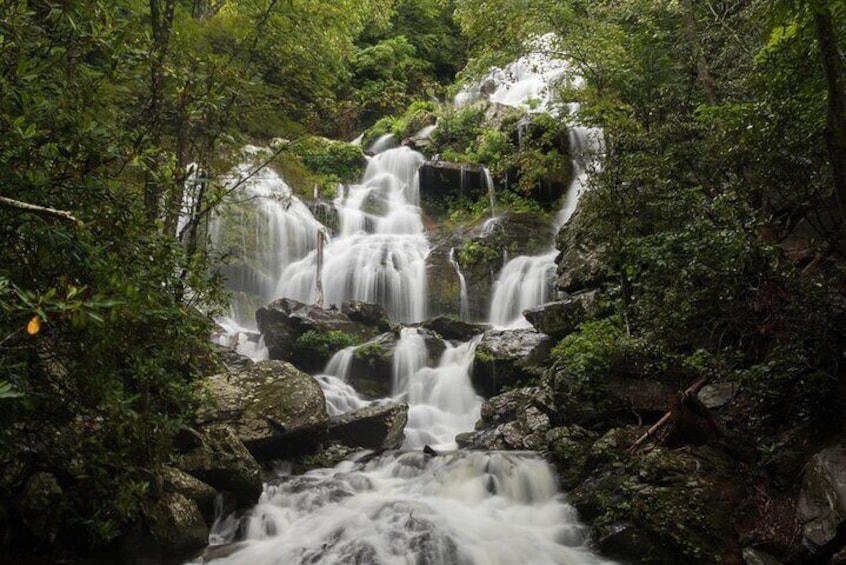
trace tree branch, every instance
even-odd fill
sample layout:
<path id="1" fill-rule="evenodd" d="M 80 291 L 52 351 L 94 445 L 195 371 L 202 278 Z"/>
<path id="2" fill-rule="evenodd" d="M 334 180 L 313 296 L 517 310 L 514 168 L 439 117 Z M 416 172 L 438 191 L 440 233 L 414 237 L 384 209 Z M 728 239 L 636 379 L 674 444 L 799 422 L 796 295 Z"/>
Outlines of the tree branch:
<path id="1" fill-rule="evenodd" d="M 55 216 L 72 222 L 78 222 L 79 220 L 70 212 L 47 207 L 40 206 L 24 202 L 6 197 L 0 196 L 0 204 L 10 207 L 24 210 L 38 214 Z"/>

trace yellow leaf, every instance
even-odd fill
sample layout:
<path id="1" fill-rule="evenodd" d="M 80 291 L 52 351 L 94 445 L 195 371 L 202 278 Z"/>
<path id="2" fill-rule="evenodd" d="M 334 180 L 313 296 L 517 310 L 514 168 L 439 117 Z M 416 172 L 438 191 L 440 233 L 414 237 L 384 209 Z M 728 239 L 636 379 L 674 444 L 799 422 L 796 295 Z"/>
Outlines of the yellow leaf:
<path id="1" fill-rule="evenodd" d="M 37 315 L 31 318 L 27 325 L 26 330 L 29 335 L 35 335 L 39 333 L 41 326 L 41 318 Z"/>

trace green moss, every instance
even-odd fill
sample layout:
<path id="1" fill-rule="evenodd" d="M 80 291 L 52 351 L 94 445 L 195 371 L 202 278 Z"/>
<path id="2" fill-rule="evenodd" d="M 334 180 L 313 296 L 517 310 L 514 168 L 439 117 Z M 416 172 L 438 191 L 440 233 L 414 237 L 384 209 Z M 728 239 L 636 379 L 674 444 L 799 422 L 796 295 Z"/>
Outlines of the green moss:
<path id="1" fill-rule="evenodd" d="M 347 333 L 339 330 L 331 330 L 323 332 L 314 330 L 310 330 L 298 336 L 295 343 L 297 347 L 306 350 L 310 350 L 324 356 L 328 356 L 346 347 L 355 345 L 355 339 Z"/>

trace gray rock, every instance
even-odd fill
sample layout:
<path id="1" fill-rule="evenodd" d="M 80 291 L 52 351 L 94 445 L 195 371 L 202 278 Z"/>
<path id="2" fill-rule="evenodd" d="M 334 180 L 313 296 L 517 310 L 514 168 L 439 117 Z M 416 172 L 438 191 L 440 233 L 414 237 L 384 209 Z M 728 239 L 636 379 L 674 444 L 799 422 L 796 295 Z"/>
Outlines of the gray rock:
<path id="1" fill-rule="evenodd" d="M 404 429 L 407 422 L 408 408 L 407 404 L 391 404 L 370 406 L 331 418 L 328 435 L 330 441 L 336 441 L 345 446 L 377 450 L 390 449 L 398 449 L 404 440 Z"/>
<path id="2" fill-rule="evenodd" d="M 209 428 L 200 434 L 201 441 L 200 445 L 175 458 L 175 466 L 217 490 L 233 494 L 240 508 L 254 505 L 262 491 L 261 470 L 259 464 L 230 428 L 220 426 Z"/>
<path id="3" fill-rule="evenodd" d="M 728 404 L 734 397 L 738 391 L 738 387 L 737 383 L 731 382 L 723 382 L 704 386 L 698 394 L 699 399 L 707 408 L 712 409 L 719 408 Z"/>
<path id="4" fill-rule="evenodd" d="M 484 397 L 489 398 L 501 392 L 504 388 L 530 382 L 540 376 L 541 366 L 547 358 L 553 343 L 551 338 L 532 329 L 520 329 L 518 330 L 488 330 L 477 348 L 471 376 L 471 380 L 476 391 Z"/>
<path id="5" fill-rule="evenodd" d="M 539 307 L 524 311 L 524 315 L 537 331 L 559 339 L 575 331 L 579 325 L 593 318 L 598 310 L 598 291 L 591 291 L 572 296 L 564 300 L 545 304 Z"/>
<path id="6" fill-rule="evenodd" d="M 144 514 L 147 520 L 149 530 L 155 541 L 166 548 L 177 551 L 185 551 L 203 548 L 207 543 L 209 532 L 202 514 L 196 504 L 180 493 L 172 492 L 164 494 L 153 506 L 144 508 Z"/>
<path id="7" fill-rule="evenodd" d="M 312 377 L 296 369 L 293 365 L 280 361 L 262 361 L 237 374 L 224 374 L 211 377 L 206 380 L 206 387 L 214 402 L 214 407 L 202 410 L 198 416 L 198 423 L 204 427 L 222 425 L 231 428 L 252 454 L 260 460 L 277 459 L 300 454 L 316 447 L 325 435 L 328 419 L 323 392 L 317 381 Z"/>
<path id="8" fill-rule="evenodd" d="M 846 522 L 846 442 L 824 449 L 813 456 L 806 467 L 797 505 L 797 520 L 802 529 L 803 545 L 813 552 L 826 545 L 836 537 L 838 528 Z"/>

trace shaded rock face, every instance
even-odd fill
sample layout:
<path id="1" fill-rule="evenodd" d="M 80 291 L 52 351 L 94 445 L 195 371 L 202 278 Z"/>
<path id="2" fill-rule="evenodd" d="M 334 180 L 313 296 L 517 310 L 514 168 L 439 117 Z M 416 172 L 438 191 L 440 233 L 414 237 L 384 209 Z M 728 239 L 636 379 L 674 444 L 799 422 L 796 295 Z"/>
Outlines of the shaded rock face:
<path id="1" fill-rule="evenodd" d="M 846 537 L 843 532 L 846 527 L 846 441 L 837 445 L 824 449 L 813 456 L 806 467 L 797 506 L 797 520 L 802 529 L 802 541 L 804 546 L 813 553 L 817 553 L 837 538 L 839 533 L 842 544 Z"/>
<path id="2" fill-rule="evenodd" d="M 554 341 L 548 336 L 529 329 L 518 330 L 488 330 L 477 348 L 471 376 L 471 381 L 477 393 L 486 398 L 494 396 L 502 391 L 504 387 L 511 387 L 521 383 L 525 383 L 539 376 L 541 371 L 540 366 L 546 360 Z"/>
<path id="3" fill-rule="evenodd" d="M 637 429 L 613 429 L 593 444 L 586 461 L 586 467 L 593 470 L 591 476 L 572 491 L 569 500 L 585 519 L 594 521 L 593 535 L 597 545 L 606 555 L 638 562 L 663 563 L 707 563 L 738 564 L 743 563 L 732 522 L 729 518 L 744 496 L 736 483 L 736 464 L 722 452 L 708 447 L 687 447 L 676 450 L 657 448 L 645 454 L 630 458 L 625 454 L 625 449 L 638 435 Z"/>
<path id="4" fill-rule="evenodd" d="M 429 234 L 431 245 L 430 252 L 426 259 L 427 293 L 427 310 L 429 316 L 448 316 L 454 318 L 461 318 L 461 289 L 460 280 L 455 266 L 450 259 L 451 252 L 462 240 L 455 234 L 449 233 L 445 234 L 440 230 Z"/>
<path id="5" fill-rule="evenodd" d="M 207 429 L 202 432 L 186 431 L 196 440 L 196 444 L 175 457 L 175 466 L 218 491 L 230 494 L 235 498 L 238 507 L 245 508 L 253 505 L 262 492 L 261 470 L 259 464 L 231 429 L 221 426 Z M 174 489 L 184 495 L 185 491 Z"/>
<path id="6" fill-rule="evenodd" d="M 547 249 L 552 235 L 548 220 L 533 214 L 507 213 L 482 226 L 455 248 L 455 258 L 459 265 L 465 278 L 468 290 L 469 320 L 488 320 L 493 286 L 497 276 L 508 259 L 523 255 L 537 255 Z"/>
<path id="7" fill-rule="evenodd" d="M 258 328 L 264 337 L 270 359 L 289 361 L 303 371 L 314 372 L 322 370 L 333 354 L 345 346 L 364 342 L 389 329 L 387 313 L 381 306 L 356 302 L 344 303 L 340 311 L 332 308 L 324 309 L 289 299 L 281 299 L 257 310 L 256 317 Z"/>
<path id="8" fill-rule="evenodd" d="M 590 291 L 573 296 L 561 301 L 551 302 L 530 310 L 526 310 L 523 314 L 536 330 L 555 338 L 560 339 L 575 331 L 579 325 L 595 317 L 599 309 L 598 300 L 599 291 Z"/>
<path id="9" fill-rule="evenodd" d="M 444 199 L 448 197 L 463 196 L 474 200 L 488 192 L 487 182 L 482 167 L 476 164 L 458 163 L 448 161 L 432 160 L 424 163 L 419 170 L 420 192 L 422 197 L 429 199 Z"/>
<path id="10" fill-rule="evenodd" d="M 216 375 L 207 379 L 206 385 L 217 407 L 202 411 L 198 416 L 198 423 L 202 426 L 224 425 L 229 427 L 255 457 L 261 460 L 270 459 L 279 459 L 313 450 L 325 435 L 328 419 L 323 392 L 314 378 L 298 370 L 291 364 L 279 361 L 263 361 L 240 373 Z"/>
<path id="11" fill-rule="evenodd" d="M 408 408 L 407 404 L 391 404 L 385 405 L 370 406 L 332 418 L 329 425 L 328 439 L 346 446 L 377 450 L 398 449 L 404 440 L 404 429 L 407 422 Z"/>
<path id="12" fill-rule="evenodd" d="M 554 261 L 558 264 L 557 275 L 557 288 L 565 293 L 575 294 L 581 291 L 590 290 L 600 287 L 606 278 L 606 269 L 601 259 L 601 250 L 587 238 L 582 224 L 583 216 L 577 209 L 570 220 L 560 229 L 556 237 L 556 247 L 561 251 Z"/>

